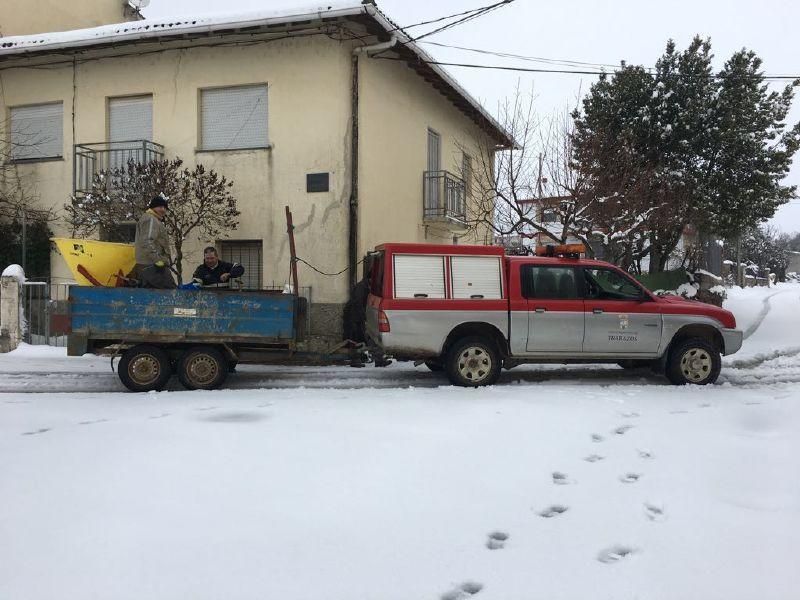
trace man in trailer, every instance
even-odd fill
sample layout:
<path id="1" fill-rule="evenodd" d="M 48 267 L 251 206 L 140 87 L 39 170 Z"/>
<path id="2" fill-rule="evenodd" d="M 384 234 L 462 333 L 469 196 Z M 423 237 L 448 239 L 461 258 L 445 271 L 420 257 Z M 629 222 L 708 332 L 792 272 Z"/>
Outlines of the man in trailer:
<path id="1" fill-rule="evenodd" d="M 148 204 L 148 208 L 137 223 L 135 238 L 135 256 L 136 264 L 131 275 L 137 281 L 141 287 L 167 289 L 174 289 L 176 285 L 170 270 L 170 249 L 171 245 L 169 235 L 163 222 L 168 206 L 166 198 L 162 194 L 153 198 Z"/>
<path id="2" fill-rule="evenodd" d="M 231 263 L 220 260 L 216 248 L 212 246 L 204 248 L 204 261 L 194 272 L 193 279 L 203 286 L 218 287 L 228 287 L 232 279 L 240 278 L 244 273 L 244 268 L 239 263 Z"/>

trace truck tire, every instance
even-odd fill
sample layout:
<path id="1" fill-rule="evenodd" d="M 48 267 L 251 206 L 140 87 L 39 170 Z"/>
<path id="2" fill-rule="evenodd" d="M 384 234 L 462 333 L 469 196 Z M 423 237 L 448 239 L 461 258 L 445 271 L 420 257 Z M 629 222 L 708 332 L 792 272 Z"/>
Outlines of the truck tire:
<path id="1" fill-rule="evenodd" d="M 457 341 L 448 351 L 444 366 L 449 379 L 452 384 L 465 387 L 476 387 L 493 384 L 499 379 L 501 368 L 501 359 L 494 343 L 482 337 L 468 337 Z"/>
<path id="2" fill-rule="evenodd" d="M 719 351 L 711 344 L 702 338 L 691 338 L 681 341 L 671 349 L 667 363 L 665 373 L 670 382 L 676 385 L 694 384 L 699 385 L 713 384 L 718 378 L 721 368 L 721 360 Z"/>
<path id="3" fill-rule="evenodd" d="M 210 390 L 219 387 L 226 379 L 229 369 L 227 362 L 218 350 L 209 346 L 197 346 L 188 349 L 181 357 L 178 364 L 177 373 L 179 380 L 186 389 L 191 390 L 201 389 Z"/>
<path id="4" fill-rule="evenodd" d="M 166 386 L 172 374 L 172 366 L 168 355 L 164 350 L 155 346 L 144 344 L 140 344 L 129 349 L 124 352 L 118 366 L 118 375 L 125 387 L 134 392 L 160 391 Z"/>

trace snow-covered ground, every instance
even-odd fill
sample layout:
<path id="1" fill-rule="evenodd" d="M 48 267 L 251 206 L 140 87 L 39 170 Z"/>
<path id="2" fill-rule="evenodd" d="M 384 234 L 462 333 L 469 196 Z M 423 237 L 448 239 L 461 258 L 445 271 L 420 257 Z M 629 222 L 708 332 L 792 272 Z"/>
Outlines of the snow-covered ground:
<path id="1" fill-rule="evenodd" d="M 528 367 L 505 372 L 500 385 L 480 390 L 451 389 L 438 375 L 403 365 L 384 369 L 243 368 L 226 391 L 123 394 L 106 358 L 65 358 L 63 349 L 25 347 L 0 359 L 0 599 L 220 599 L 431 600 L 616 599 L 789 599 L 798 597 L 800 521 L 800 285 L 735 291 L 727 302 L 749 335 L 741 352 L 726 359 L 718 386 L 676 388 L 645 372 L 628 373 L 612 366 Z"/>

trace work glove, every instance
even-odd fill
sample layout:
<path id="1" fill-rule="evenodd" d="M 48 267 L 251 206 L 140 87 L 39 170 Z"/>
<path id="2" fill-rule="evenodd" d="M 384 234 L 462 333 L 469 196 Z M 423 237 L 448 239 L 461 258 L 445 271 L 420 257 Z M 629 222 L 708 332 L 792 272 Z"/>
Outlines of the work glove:
<path id="1" fill-rule="evenodd" d="M 159 269 L 164 269 L 166 266 L 166 264 L 164 260 L 159 260 L 154 263 L 154 266 Z"/>

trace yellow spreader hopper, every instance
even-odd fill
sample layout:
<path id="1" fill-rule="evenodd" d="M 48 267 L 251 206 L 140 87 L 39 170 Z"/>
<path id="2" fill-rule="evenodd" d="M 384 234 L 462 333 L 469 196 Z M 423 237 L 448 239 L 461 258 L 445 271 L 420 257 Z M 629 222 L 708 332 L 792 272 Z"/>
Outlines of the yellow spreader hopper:
<path id="1" fill-rule="evenodd" d="M 134 245 L 81 239 L 51 238 L 70 269 L 75 280 L 81 286 L 93 286 L 116 287 L 119 281 L 118 277 L 127 275 L 135 265 Z"/>

